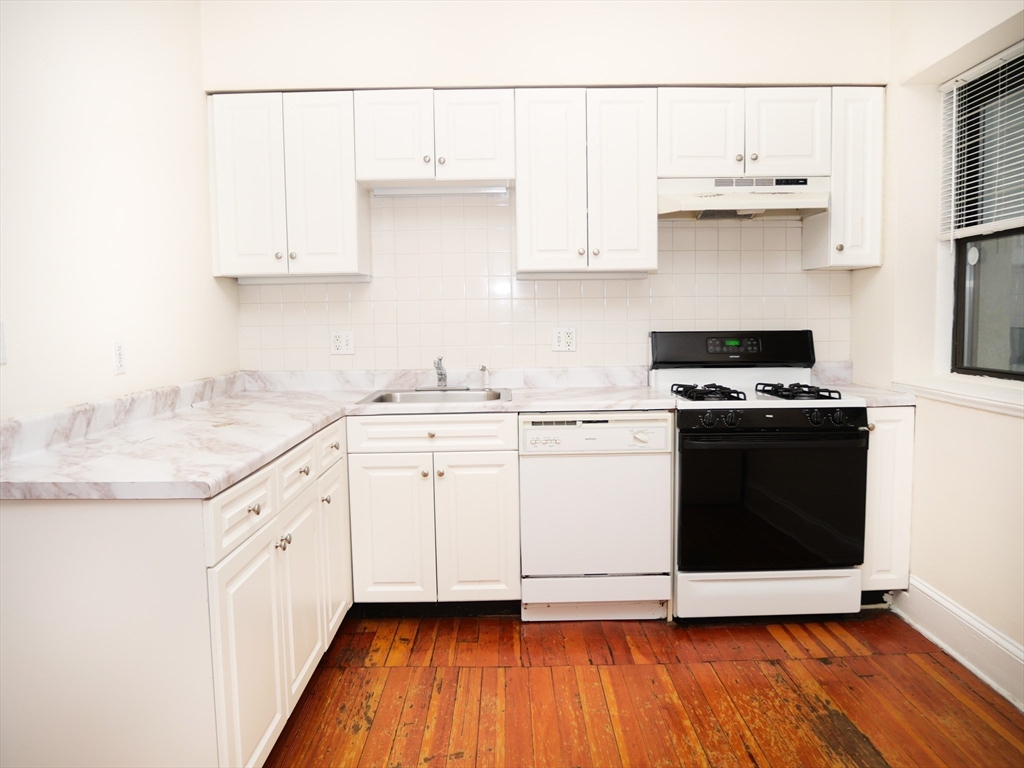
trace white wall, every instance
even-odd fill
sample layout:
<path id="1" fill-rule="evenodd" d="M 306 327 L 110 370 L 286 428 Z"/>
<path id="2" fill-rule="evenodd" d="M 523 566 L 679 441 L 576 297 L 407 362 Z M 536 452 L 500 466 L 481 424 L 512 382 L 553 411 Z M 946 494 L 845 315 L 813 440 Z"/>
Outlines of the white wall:
<path id="1" fill-rule="evenodd" d="M 201 82 L 200 13 L 196 2 L 10 2 L 0 3 L 0 317 L 4 324 L 9 362 L 0 368 L 0 418 L 24 415 L 238 369 L 236 282 L 211 278 L 207 162 L 206 106 Z M 113 376 L 112 341 L 126 344 L 127 375 Z"/>
<path id="2" fill-rule="evenodd" d="M 204 0 L 203 5 L 203 85 L 209 91 L 327 88 L 649 84 L 884 84 L 888 69 L 888 2 L 804 0 L 705 2 L 618 1 L 474 2 L 455 0 L 432 2 L 312 2 L 305 0 Z"/>

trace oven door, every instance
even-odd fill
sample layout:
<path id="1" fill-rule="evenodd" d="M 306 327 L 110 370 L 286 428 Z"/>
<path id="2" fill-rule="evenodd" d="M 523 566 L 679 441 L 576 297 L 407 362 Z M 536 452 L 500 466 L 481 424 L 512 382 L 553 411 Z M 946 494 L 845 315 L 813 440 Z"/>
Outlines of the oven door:
<path id="1" fill-rule="evenodd" d="M 678 548 L 678 564 L 681 571 L 706 572 L 784 570 L 851 567 L 863 563 L 867 456 L 868 443 L 866 433 L 828 433 L 775 434 L 680 435 L 680 461 Z"/>

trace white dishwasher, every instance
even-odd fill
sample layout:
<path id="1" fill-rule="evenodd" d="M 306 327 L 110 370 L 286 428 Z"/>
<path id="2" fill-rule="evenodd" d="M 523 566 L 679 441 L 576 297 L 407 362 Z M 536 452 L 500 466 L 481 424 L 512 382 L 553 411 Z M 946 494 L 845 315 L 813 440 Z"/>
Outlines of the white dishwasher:
<path id="1" fill-rule="evenodd" d="M 587 413 L 520 414 L 520 506 L 523 620 L 558 620 L 664 618 L 671 595 L 672 456 L 674 433 L 673 413 L 661 411 Z"/>

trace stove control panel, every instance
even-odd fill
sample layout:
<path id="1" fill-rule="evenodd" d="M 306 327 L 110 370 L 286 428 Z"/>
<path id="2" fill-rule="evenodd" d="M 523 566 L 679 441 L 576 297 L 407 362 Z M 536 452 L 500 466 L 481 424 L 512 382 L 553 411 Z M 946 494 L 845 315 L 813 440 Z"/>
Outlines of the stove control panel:
<path id="1" fill-rule="evenodd" d="M 682 409 L 677 412 L 677 426 L 682 432 L 705 431 L 723 433 L 735 430 L 742 432 L 773 431 L 808 431 L 808 429 L 830 431 L 854 431 L 867 427 L 866 408 L 854 407 L 842 409 L 825 407 L 817 408 L 763 408 L 757 407 L 735 408 L 707 408 L 698 407 Z"/>
<path id="2" fill-rule="evenodd" d="M 729 355 L 756 354 L 761 351 L 760 339 L 756 337 L 745 337 L 735 336 L 731 337 L 718 336 L 706 338 L 706 349 L 709 354 L 724 354 Z"/>

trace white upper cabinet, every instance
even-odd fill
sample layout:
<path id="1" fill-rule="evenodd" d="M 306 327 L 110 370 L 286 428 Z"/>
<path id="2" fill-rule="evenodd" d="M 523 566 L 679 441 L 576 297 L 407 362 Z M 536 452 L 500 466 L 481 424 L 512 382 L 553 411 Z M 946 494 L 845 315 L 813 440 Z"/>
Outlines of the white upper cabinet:
<path id="1" fill-rule="evenodd" d="M 745 101 L 746 175 L 764 175 L 829 176 L 831 163 L 831 88 L 745 88 Z"/>
<path id="2" fill-rule="evenodd" d="M 219 94 L 210 97 L 212 147 L 214 275 L 256 276 L 370 274 L 368 193 L 355 183 L 352 92 Z"/>
<path id="3" fill-rule="evenodd" d="M 512 90 L 492 89 L 453 90 L 407 89 L 384 91 L 358 91 L 355 96 L 356 176 L 360 181 L 393 180 L 479 180 L 512 178 L 514 174 L 514 99 Z"/>
<path id="4" fill-rule="evenodd" d="M 657 268 L 657 130 L 655 89 L 516 89 L 517 272 L 649 271 Z"/>
<path id="5" fill-rule="evenodd" d="M 884 126 L 884 89 L 880 87 L 837 87 L 832 89 L 832 146 L 831 203 L 829 211 L 804 219 L 802 267 L 806 269 L 852 269 L 880 266 L 881 260 L 882 181 Z"/>
<path id="6" fill-rule="evenodd" d="M 283 135 L 283 103 L 281 93 L 229 94 L 210 97 L 213 178 L 215 275 L 241 275 L 250 274 L 283 275 L 288 273 L 285 195 L 285 169 Z"/>
<path id="7" fill-rule="evenodd" d="M 706 177 L 729 177 L 743 174 L 745 154 L 744 133 L 744 88 L 659 88 L 658 93 L 658 176 L 667 178 Z"/>
<path id="8" fill-rule="evenodd" d="M 831 114 L 831 88 L 658 88 L 658 176 L 663 178 L 761 176 L 828 176 L 830 172 Z"/>

